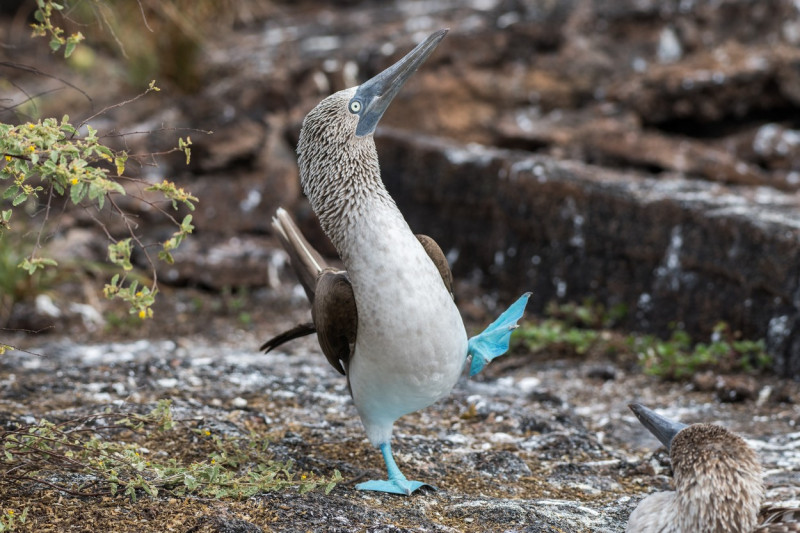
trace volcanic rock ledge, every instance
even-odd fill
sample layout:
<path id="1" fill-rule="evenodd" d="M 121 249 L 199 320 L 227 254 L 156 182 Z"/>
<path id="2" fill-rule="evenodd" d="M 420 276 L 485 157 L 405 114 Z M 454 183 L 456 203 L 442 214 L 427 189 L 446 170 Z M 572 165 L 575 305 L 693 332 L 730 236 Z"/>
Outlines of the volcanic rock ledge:
<path id="1" fill-rule="evenodd" d="M 540 311 L 552 299 L 575 300 L 590 297 L 610 305 L 625 303 L 629 309 L 627 327 L 662 332 L 679 315 L 690 332 L 707 335 L 720 319 L 748 337 L 765 337 L 779 375 L 800 378 L 800 214 L 797 197 L 769 188 L 745 188 L 684 178 L 677 174 L 661 173 L 658 178 L 631 172 L 616 172 L 573 161 L 563 161 L 522 152 L 470 145 L 393 130 L 383 130 L 377 138 L 385 182 L 415 231 L 423 230 L 439 242 L 449 257 L 456 277 L 468 278 L 499 289 L 504 301 L 524 290 L 534 290 L 533 309 Z M 458 256 L 470 257 L 470 265 L 459 263 Z"/>

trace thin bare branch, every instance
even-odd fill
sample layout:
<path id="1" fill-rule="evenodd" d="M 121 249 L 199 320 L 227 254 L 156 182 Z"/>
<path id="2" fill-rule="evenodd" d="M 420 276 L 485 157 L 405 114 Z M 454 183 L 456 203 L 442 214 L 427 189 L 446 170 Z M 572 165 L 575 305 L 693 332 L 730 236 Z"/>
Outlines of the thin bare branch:
<path id="1" fill-rule="evenodd" d="M 81 121 L 78 125 L 76 129 L 80 129 L 90 121 L 99 116 L 104 114 L 109 111 L 113 109 L 118 108 L 136 101 L 155 89 L 149 88 L 144 91 L 136 96 L 132 98 L 106 107 L 94 114 Z"/>
<path id="2" fill-rule="evenodd" d="M 50 213 L 54 194 L 54 187 L 51 182 L 48 192 L 48 198 L 47 202 L 44 216 L 44 220 L 39 229 L 37 233 L 36 242 L 34 246 L 30 257 L 32 261 L 35 256 L 36 252 L 42 248 L 41 239 L 43 232 L 45 228 L 46 222 L 49 218 Z"/>
<path id="3" fill-rule="evenodd" d="M 130 235 L 134 242 L 140 246 L 146 258 L 153 276 L 153 281 L 152 290 L 154 291 L 158 288 L 157 277 L 157 269 L 155 263 L 147 250 L 147 247 L 143 244 L 129 220 L 130 217 L 118 206 L 111 195 L 106 195 L 109 201 L 122 217 L 125 224 L 128 229 Z"/>
<path id="4" fill-rule="evenodd" d="M 26 475 L 24 476 L 17 476 L 9 475 L 6 472 L 5 478 L 17 481 L 26 481 L 47 486 L 55 490 L 71 495 L 81 497 L 97 497 L 106 496 L 108 492 L 98 492 L 88 493 L 80 491 L 76 491 L 69 489 L 65 486 L 49 482 L 42 479 L 34 478 Z"/>
<path id="5" fill-rule="evenodd" d="M 70 82 L 58 76 L 46 73 L 35 67 L 10 61 L 0 61 L 0 67 L 5 67 L 19 70 L 59 81 L 78 92 L 85 97 L 87 101 L 93 104 L 93 99 L 86 92 Z"/>
<path id="6" fill-rule="evenodd" d="M 154 30 L 149 26 L 142 2 L 140 1 L 142 0 L 137 0 L 137 3 L 140 9 L 140 10 L 142 17 L 143 22 L 146 28 L 152 33 L 154 33 Z"/>

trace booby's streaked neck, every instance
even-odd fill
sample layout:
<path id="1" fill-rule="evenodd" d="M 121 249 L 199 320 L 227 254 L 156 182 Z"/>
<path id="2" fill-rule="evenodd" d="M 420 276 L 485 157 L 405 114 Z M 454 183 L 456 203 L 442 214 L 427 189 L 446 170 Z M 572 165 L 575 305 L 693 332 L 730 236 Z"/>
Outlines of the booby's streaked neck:
<path id="1" fill-rule="evenodd" d="M 376 147 L 372 135 L 359 137 L 352 134 L 358 123 L 358 115 L 340 113 L 342 109 L 356 94 L 356 87 L 331 95 L 322 102 L 305 118 L 298 145 L 298 160 L 302 187 L 325 232 L 330 238 L 340 255 L 347 255 L 348 234 L 364 222 L 376 207 L 396 211 L 398 216 L 403 218 L 382 182 Z"/>

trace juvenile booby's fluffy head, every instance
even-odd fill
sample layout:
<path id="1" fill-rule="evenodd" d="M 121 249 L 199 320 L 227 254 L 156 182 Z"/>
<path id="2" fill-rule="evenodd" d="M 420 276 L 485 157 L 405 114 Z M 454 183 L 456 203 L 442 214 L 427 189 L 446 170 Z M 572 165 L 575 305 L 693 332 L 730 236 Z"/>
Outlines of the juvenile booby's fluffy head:
<path id="1" fill-rule="evenodd" d="M 687 425 L 672 421 L 639 404 L 631 404 L 630 408 L 646 428 L 663 443 L 669 451 L 673 468 L 675 491 L 656 493 L 644 499 L 630 516 L 627 532 L 632 533 L 749 533 L 756 526 L 761 502 L 764 496 L 764 489 L 761 466 L 756 453 L 742 438 L 720 426 L 711 424 Z"/>
<path id="2" fill-rule="evenodd" d="M 761 502 L 764 496 L 764 489 L 761 466 L 756 453 L 742 438 L 719 426 L 711 424 L 694 424 L 681 431 L 673 438 L 670 451 L 682 531 L 737 532 L 750 532 L 756 525 Z"/>

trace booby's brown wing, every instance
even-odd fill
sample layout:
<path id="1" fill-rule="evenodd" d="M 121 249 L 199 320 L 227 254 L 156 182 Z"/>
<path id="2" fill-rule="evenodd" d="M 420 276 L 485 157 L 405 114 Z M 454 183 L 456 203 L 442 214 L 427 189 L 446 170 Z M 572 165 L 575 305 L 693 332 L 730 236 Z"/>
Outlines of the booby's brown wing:
<path id="1" fill-rule="evenodd" d="M 281 242 L 282 246 L 289 256 L 290 262 L 299 280 L 305 291 L 309 301 L 313 302 L 317 280 L 323 270 L 330 269 L 329 265 L 315 249 L 308 242 L 290 216 L 284 209 L 279 208 L 276 213 L 272 225 L 275 232 Z"/>
<path id="2" fill-rule="evenodd" d="M 320 346 L 328 361 L 337 371 L 344 375 L 348 369 L 351 353 L 351 347 L 355 344 L 358 320 L 356 304 L 352 286 L 345 271 L 326 270 L 318 278 L 316 287 L 315 298 L 312 304 L 312 319 L 317 333 Z"/>
<path id="3" fill-rule="evenodd" d="M 329 363 L 340 373 L 346 374 L 352 354 L 352 347 L 356 341 L 358 314 L 352 286 L 345 271 L 333 269 L 305 239 L 286 211 L 279 209 L 273 222 L 273 226 L 308 297 L 312 307 L 312 323 L 301 324 L 268 340 L 260 347 L 267 352 L 290 340 L 316 332 L 320 346 Z M 448 291 L 453 294 L 453 278 L 444 253 L 433 239 L 425 235 L 416 235 L 419 241 L 437 268 Z"/>
<path id="4" fill-rule="evenodd" d="M 291 340 L 317 332 L 313 323 L 303 323 L 277 335 L 264 343 L 260 346 L 259 350 L 268 353 L 275 348 Z"/>
<path id="5" fill-rule="evenodd" d="M 288 255 L 293 269 L 305 291 L 312 307 L 312 322 L 299 325 L 274 337 L 263 344 L 260 348 L 268 352 L 286 342 L 316 332 L 322 350 L 330 364 L 340 373 L 345 374 L 351 356 L 351 345 L 355 343 L 357 324 L 357 313 L 353 291 L 346 272 L 332 268 L 304 237 L 288 213 L 280 208 L 272 222 L 275 232 Z"/>
<path id="6" fill-rule="evenodd" d="M 316 250 L 307 241 L 288 213 L 280 207 L 272 221 L 272 226 L 282 246 L 288 255 L 290 263 L 309 300 L 313 305 L 317 288 L 318 278 L 325 272 L 333 270 Z M 288 341 L 317 332 L 313 322 L 311 323 L 301 324 L 281 333 L 262 344 L 260 350 L 268 352 Z"/>
<path id="7" fill-rule="evenodd" d="M 437 243 L 429 236 L 417 233 L 416 237 L 422 245 L 427 254 L 436 266 L 449 293 L 453 296 L 453 277 L 445 255 Z"/>

